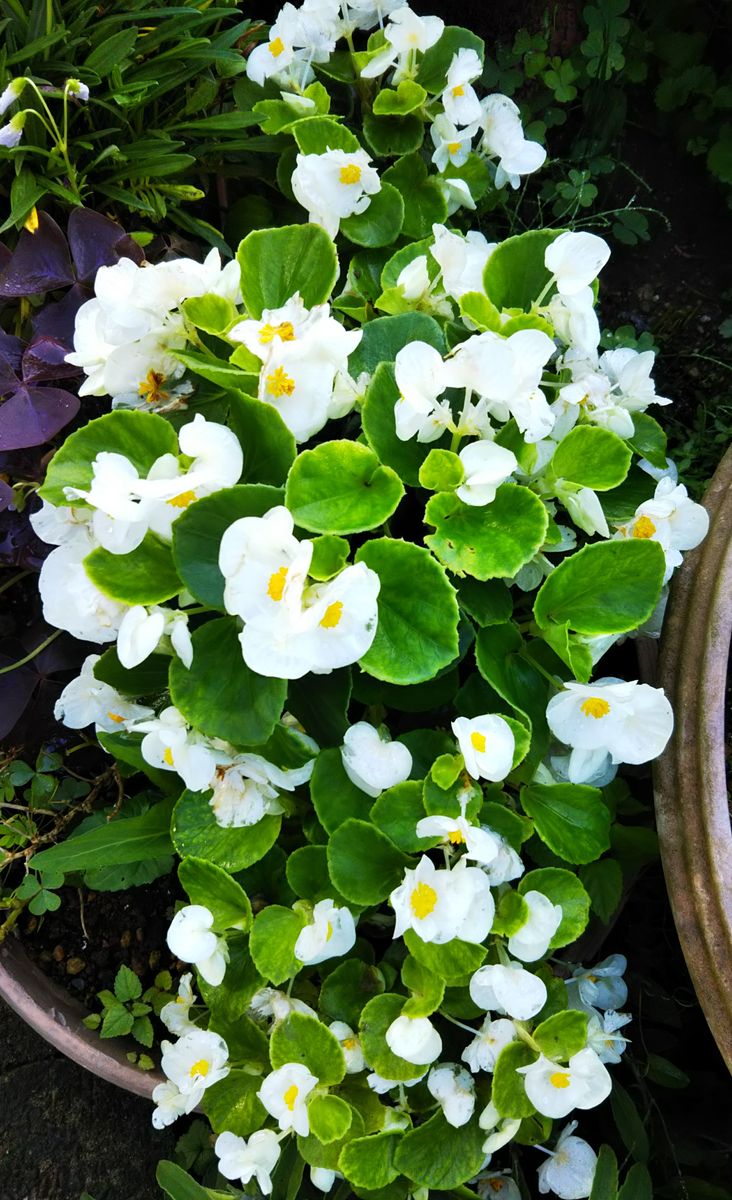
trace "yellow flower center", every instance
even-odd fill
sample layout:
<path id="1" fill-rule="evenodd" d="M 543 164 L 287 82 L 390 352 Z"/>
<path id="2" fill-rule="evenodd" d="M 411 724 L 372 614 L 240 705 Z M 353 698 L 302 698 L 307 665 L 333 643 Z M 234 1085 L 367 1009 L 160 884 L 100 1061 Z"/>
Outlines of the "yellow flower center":
<path id="1" fill-rule="evenodd" d="M 643 514 L 634 524 L 632 537 L 642 539 L 651 539 L 656 532 L 656 526 L 652 520 Z"/>
<path id="2" fill-rule="evenodd" d="M 207 1076 L 210 1070 L 210 1064 L 207 1060 L 201 1059 L 192 1065 L 190 1069 L 190 1077 L 193 1078 L 198 1075 L 204 1078 Z"/>
<path id="3" fill-rule="evenodd" d="M 37 210 L 34 204 L 24 223 L 24 228 L 32 234 L 36 232 L 39 226 L 39 218 Z"/>
<path id="4" fill-rule="evenodd" d="M 429 885 L 421 881 L 411 893 L 410 903 L 414 916 L 420 921 L 432 913 L 437 903 L 437 892 Z"/>
<path id="5" fill-rule="evenodd" d="M 463 96 L 465 94 L 463 86 L 459 85 L 452 89 L 452 96 L 456 98 Z"/>
<path id="6" fill-rule="evenodd" d="M 168 505 L 178 508 L 187 508 L 192 502 L 196 500 L 196 496 L 194 490 L 187 490 L 174 497 L 167 501 Z"/>
<path id="7" fill-rule="evenodd" d="M 458 828 L 449 832 L 448 837 L 449 842 L 454 845 L 465 844 L 465 839 L 463 834 Z"/>
<path id="8" fill-rule="evenodd" d="M 180 1005 L 184 1005 L 187 1003 L 186 1002 L 183 996 L 179 995 L 175 997 L 175 1003 Z"/>
<path id="9" fill-rule="evenodd" d="M 479 732 L 473 732 L 470 736 L 470 741 L 473 748 L 479 753 L 484 753 L 486 749 L 486 736 Z"/>
<path id="10" fill-rule="evenodd" d="M 328 920 L 327 926 L 326 937 L 325 939 L 326 943 L 330 941 L 333 935 L 333 928 L 332 923 Z"/>
<path id="11" fill-rule="evenodd" d="M 299 1091 L 298 1087 L 293 1084 L 285 1091 L 283 1098 L 285 1104 L 291 1113 L 294 1109 Z"/>
<path id="12" fill-rule="evenodd" d="M 448 151 L 451 156 L 457 154 L 461 147 L 461 142 L 455 141 L 448 144 Z"/>
<path id="13" fill-rule="evenodd" d="M 498 1193 L 502 1191 L 504 1187 L 504 1182 L 499 1179 L 489 1179 L 489 1185 L 492 1191 Z"/>
<path id="14" fill-rule="evenodd" d="M 351 163 L 340 168 L 339 176 L 341 184 L 348 185 L 357 183 L 361 180 L 362 170 L 357 164 Z"/>
<path id="15" fill-rule="evenodd" d="M 337 601 L 328 606 L 323 617 L 320 622 L 321 626 L 326 629 L 331 629 L 337 627 L 341 620 L 343 609 L 343 602 Z"/>
<path id="16" fill-rule="evenodd" d="M 261 344 L 270 344 L 276 335 L 283 341 L 290 341 L 295 340 L 294 328 L 291 322 L 283 322 L 277 325 L 265 324 L 261 329 L 259 335 L 259 340 Z"/>
<path id="17" fill-rule="evenodd" d="M 585 716 L 599 719 L 607 715 L 610 711 L 610 705 L 604 698 L 596 697 L 590 697 L 581 703 L 581 710 Z"/>
<path id="18" fill-rule="evenodd" d="M 269 43 L 268 48 L 273 57 L 278 57 L 285 49 L 284 43 L 280 37 L 278 37 Z"/>
<path id="19" fill-rule="evenodd" d="M 282 598 L 288 572 L 288 568 L 282 565 L 277 571 L 270 576 L 267 591 L 268 596 L 275 601 L 279 602 Z"/>
<path id="20" fill-rule="evenodd" d="M 164 390 L 162 386 L 165 382 L 165 378 L 164 374 L 150 370 L 145 379 L 140 382 L 138 389 L 138 395 L 148 403 L 153 403 L 163 401 L 168 398 L 169 393 Z"/>
<path id="21" fill-rule="evenodd" d="M 550 1077 L 550 1082 L 552 1086 L 558 1089 L 565 1089 L 570 1086 L 570 1076 L 568 1072 L 560 1071 L 556 1071 Z"/>
<path id="22" fill-rule="evenodd" d="M 173 753 L 170 747 L 166 747 L 163 757 L 164 761 L 168 766 L 173 767 L 174 765 Z"/>
<path id="23" fill-rule="evenodd" d="M 279 397 L 283 395 L 291 396 L 295 388 L 295 381 L 285 371 L 282 367 L 277 367 L 275 371 L 266 378 L 267 387 L 270 393 L 275 397 Z"/>
<path id="24" fill-rule="evenodd" d="M 356 1049 L 358 1043 L 356 1037 L 349 1037 L 344 1039 L 342 1043 L 343 1048 L 350 1051 Z"/>
<path id="25" fill-rule="evenodd" d="M 111 712 L 107 713 L 108 718 L 117 723 L 123 723 L 125 719 L 124 717 L 118 714 Z"/>

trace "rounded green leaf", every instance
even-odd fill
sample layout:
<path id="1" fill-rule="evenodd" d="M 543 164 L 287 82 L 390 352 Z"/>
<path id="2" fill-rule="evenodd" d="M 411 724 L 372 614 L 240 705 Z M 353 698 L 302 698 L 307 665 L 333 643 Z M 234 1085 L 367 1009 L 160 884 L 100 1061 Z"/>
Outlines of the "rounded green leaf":
<path id="1" fill-rule="evenodd" d="M 288 884 L 297 897 L 316 902 L 321 899 L 328 898 L 333 899 L 337 904 L 345 902 L 336 892 L 329 878 L 326 846 L 309 844 L 298 848 L 290 853 L 287 859 L 286 874 Z"/>
<path id="2" fill-rule="evenodd" d="M 307 309 L 328 300 L 338 275 L 338 260 L 333 242 L 323 228 L 315 223 L 252 231 L 241 243 L 236 254 L 241 270 L 241 287 L 244 303 L 251 317 L 260 318 L 264 309 L 279 308 L 298 291 Z"/>
<path id="3" fill-rule="evenodd" d="M 498 488 L 494 501 L 483 507 L 466 505 L 453 493 L 440 493 L 430 498 L 426 508 L 425 522 L 435 527 L 435 532 L 424 539 L 437 556 L 450 570 L 482 580 L 504 577 L 511 578 L 539 551 L 545 540 L 548 521 L 546 508 L 539 498 L 527 488 L 514 484 L 503 484 Z"/>
<path id="4" fill-rule="evenodd" d="M 419 149 L 424 139 L 424 123 L 417 114 L 402 116 L 379 116 L 365 112 L 363 118 L 363 132 L 369 147 L 377 157 L 393 158 L 413 152 Z"/>
<path id="5" fill-rule="evenodd" d="M 303 966 L 294 956 L 294 947 L 304 924 L 304 917 L 292 909 L 277 905 L 269 905 L 258 913 L 254 920 L 250 936 L 250 952 L 255 967 L 263 978 L 278 986 L 294 976 Z M 273 1055 L 274 1034 L 270 1044 L 270 1050 Z M 285 1059 L 282 1061 L 301 1061 L 301 1059 Z"/>
<path id="6" fill-rule="evenodd" d="M 283 484 L 296 455 L 296 440 L 275 407 L 245 394 L 231 392 L 230 397 L 229 423 L 241 445 L 244 458 L 242 479 L 245 483 L 279 485 Z"/>
<path id="7" fill-rule="evenodd" d="M 339 1169 L 351 1185 L 371 1191 L 386 1187 L 398 1176 L 399 1172 L 393 1161 L 395 1151 L 403 1135 L 399 1132 L 388 1132 L 354 1139 L 346 1144 L 339 1158 Z"/>
<path id="8" fill-rule="evenodd" d="M 520 797 L 523 810 L 534 819 L 536 831 L 547 846 L 562 859 L 573 864 L 586 864 L 598 858 L 609 848 L 611 817 L 600 790 L 592 787 L 569 784 L 545 785 L 532 783 L 522 789 Z"/>
<path id="9" fill-rule="evenodd" d="M 311 578 L 321 581 L 326 581 L 332 578 L 345 567 L 350 551 L 350 547 L 347 540 L 336 535 L 327 534 L 313 539 L 313 552 L 309 570 Z"/>
<path id="10" fill-rule="evenodd" d="M 435 44 L 425 51 L 420 60 L 417 75 L 417 82 L 434 95 L 441 93 L 446 87 L 448 70 L 456 53 L 463 48 L 474 50 L 483 63 L 485 49 L 483 40 L 468 29 L 458 26 L 447 26 Z"/>
<path id="11" fill-rule="evenodd" d="M 556 478 L 568 481 L 598 491 L 604 491 L 618 486 L 627 476 L 631 461 L 632 454 L 626 443 L 617 435 L 609 430 L 589 425 L 579 425 L 570 430 L 558 445 L 549 465 L 550 470 Z"/>
<path id="12" fill-rule="evenodd" d="M 369 447 L 356 442 L 343 440 L 326 442 L 297 456 L 288 476 L 285 495 L 285 503 L 293 515 L 296 525 L 313 532 L 343 534 L 361 532 L 382 525 L 395 511 L 404 493 L 404 489 L 398 476 L 390 467 L 381 466 L 376 455 Z"/>
<path id="13" fill-rule="evenodd" d="M 613 858 L 605 858 L 583 867 L 579 874 L 583 884 L 590 897 L 592 911 L 597 914 L 601 921 L 607 925 L 620 904 L 623 888 L 623 873 L 619 862 Z"/>
<path id="14" fill-rule="evenodd" d="M 646 413 L 633 413 L 632 417 L 634 429 L 634 434 L 629 440 L 629 444 L 638 455 L 645 458 L 654 466 L 666 470 L 667 439 L 665 431 L 655 419 Z"/>
<path id="15" fill-rule="evenodd" d="M 250 1074 L 244 1070 L 233 1068 L 227 1076 L 206 1090 L 201 1102 L 201 1106 L 215 1133 L 228 1131 L 242 1137 L 248 1137 L 263 1126 L 268 1114 L 256 1095 L 262 1081 L 260 1076 Z"/>
<path id="16" fill-rule="evenodd" d="M 222 932 L 227 929 L 237 929 L 247 932 L 251 924 L 252 914 L 250 901 L 243 888 L 229 873 L 207 860 L 188 857 L 179 864 L 178 877 L 192 904 L 205 905 L 213 914 L 215 932 Z"/>
<path id="17" fill-rule="evenodd" d="M 480 1128 L 477 1114 L 456 1133 L 455 1127 L 447 1122 L 442 1112 L 438 1112 L 423 1124 L 407 1132 L 398 1144 L 394 1158 L 395 1166 L 418 1186 L 446 1193 L 459 1187 L 478 1173 L 485 1159 L 482 1147 L 486 1135 Z"/>
<path id="18" fill-rule="evenodd" d="M 402 964 L 401 973 L 402 983 L 411 993 L 403 1008 L 404 1014 L 413 1018 L 429 1016 L 438 1010 L 444 998 L 445 984 L 413 956 L 409 954 Z"/>
<path id="19" fill-rule="evenodd" d="M 505 1118 L 521 1119 L 531 1116 L 536 1110 L 526 1094 L 523 1074 L 518 1074 L 518 1068 L 531 1064 L 536 1058 L 536 1052 L 523 1042 L 515 1041 L 505 1046 L 500 1052 L 496 1061 L 493 1079 L 491 1098 L 499 1114 Z"/>
<path id="20" fill-rule="evenodd" d="M 375 997 L 366 1004 L 362 1011 L 359 1024 L 359 1035 L 365 1058 L 371 1068 L 384 1078 L 399 1081 L 407 1081 L 415 1078 L 415 1074 L 419 1074 L 419 1069 L 394 1053 L 387 1044 L 385 1035 L 390 1025 L 401 1015 L 406 997 L 391 993 L 385 993 Z"/>
<path id="21" fill-rule="evenodd" d="M 578 938 L 586 927 L 589 919 L 590 898 L 577 876 L 561 868 L 549 867 L 531 871 L 521 879 L 517 890 L 523 895 L 530 890 L 540 891 L 555 904 L 560 905 L 563 911 L 563 917 L 560 925 L 550 943 L 550 949 L 556 949 L 569 944 Z"/>
<path id="22" fill-rule="evenodd" d="M 563 230 L 532 230 L 507 239 L 500 243 L 487 262 L 483 276 L 485 290 L 490 300 L 499 310 L 513 308 L 528 310 L 544 291 L 551 278 L 551 274 L 544 265 L 545 250 Z M 553 287 L 544 294 L 545 302 L 553 291 Z"/>
<path id="23" fill-rule="evenodd" d="M 322 984 L 319 1001 L 319 1010 L 329 1021 L 340 1020 L 355 1028 L 358 1023 L 362 1009 L 374 996 L 384 992 L 384 979 L 380 969 L 357 959 L 347 959 L 330 972 Z"/>
<path id="24" fill-rule="evenodd" d="M 408 853 L 426 851 L 436 844 L 435 838 L 423 838 L 416 835 L 416 823 L 426 815 L 423 800 L 423 784 L 419 781 L 406 781 L 393 786 L 383 791 L 371 808 L 371 821 L 401 850 Z"/>
<path id="25" fill-rule="evenodd" d="M 399 115 L 403 116 L 412 112 L 423 104 L 427 97 L 425 89 L 417 83 L 410 79 L 400 81 L 396 89 L 382 88 L 378 93 L 374 101 L 372 111 L 378 116 Z"/>
<path id="26" fill-rule="evenodd" d="M 353 1110 L 350 1105 L 335 1095 L 316 1095 L 309 1102 L 307 1107 L 310 1131 L 321 1143 L 326 1144 L 343 1139 L 351 1126 Z"/>
<path id="27" fill-rule="evenodd" d="M 379 679 L 396 684 L 412 684 L 429 680 L 457 657 L 459 613 L 455 591 L 442 568 L 426 550 L 413 544 L 382 537 L 365 544 L 355 557 L 377 573 L 381 584 L 378 600 L 378 625 L 374 642 L 359 662 L 363 670 Z"/>
<path id="28" fill-rule="evenodd" d="M 172 702 L 195 728 L 208 736 L 221 738 L 238 746 L 255 746 L 266 741 L 272 733 L 284 706 L 287 690 L 287 681 L 255 674 L 244 663 L 238 638 L 239 625 L 235 618 L 217 618 L 198 628 L 192 633 L 193 661 L 189 669 L 178 659 L 172 661 L 170 671 L 170 692 Z"/>
<path id="29" fill-rule="evenodd" d="M 95 678 L 110 685 L 126 696 L 140 697 L 161 693 L 167 689 L 170 659 L 168 655 L 153 653 L 142 663 L 131 669 L 123 667 L 118 658 L 116 646 L 110 646 L 94 665 L 93 672 Z"/>
<path id="30" fill-rule="evenodd" d="M 398 190 L 388 183 L 383 181 L 380 190 L 371 197 L 370 202 L 365 211 L 342 220 L 340 224 L 340 231 L 349 241 L 364 247 L 379 247 L 391 245 L 400 234 L 405 216 L 404 202 Z"/>
<path id="31" fill-rule="evenodd" d="M 113 599 L 129 605 L 146 605 L 157 604 L 170 599 L 180 591 L 182 585 L 176 569 L 171 548 L 153 534 L 147 533 L 143 541 L 135 550 L 123 555 L 113 554 L 101 547 L 97 547 L 86 556 L 83 564 L 88 577 L 97 588 Z"/>
<path id="32" fill-rule="evenodd" d="M 301 119 L 293 126 L 292 131 L 300 151 L 304 154 L 322 154 L 331 149 L 341 149 L 350 153 L 361 149 L 358 140 L 353 133 L 331 117 L 319 115 Z"/>
<path id="33" fill-rule="evenodd" d="M 302 1063 L 316 1076 L 321 1084 L 328 1086 L 339 1084 L 346 1074 L 344 1054 L 340 1042 L 318 1018 L 301 1013 L 294 1012 L 274 1026 L 270 1041 L 270 1057 L 274 1070 L 289 1063 Z"/>
<path id="34" fill-rule="evenodd" d="M 435 319 L 426 314 L 413 312 L 394 316 L 376 318 L 365 325 L 361 342 L 349 358 L 349 371 L 354 377 L 363 372 L 375 373 L 380 364 L 393 363 L 399 350 L 414 341 L 425 342 L 444 354 L 447 349 L 443 332 Z"/>
<path id="35" fill-rule="evenodd" d="M 235 872 L 245 869 L 265 856 L 277 839 L 281 824 L 281 816 L 268 815 L 254 825 L 241 828 L 224 828 L 217 823 L 209 803 L 207 794 L 195 793 L 185 790 L 173 810 L 171 833 L 173 844 L 181 858 L 189 856 L 208 860 L 230 872 Z"/>
<path id="36" fill-rule="evenodd" d="M 396 436 L 395 405 L 399 397 L 392 363 L 383 361 L 377 367 L 367 390 L 362 412 L 362 426 L 369 444 L 382 462 L 392 467 L 407 484 L 415 487 L 419 485 L 420 468 L 430 453 L 435 453 L 434 449 L 414 439 L 403 441 Z M 366 326 L 367 331 L 384 320 L 398 322 L 405 318 L 418 317 L 423 314 L 404 314 L 404 317 L 378 318 Z M 373 338 L 373 344 L 366 346 L 366 351 L 378 350 L 378 338 Z M 392 346 L 383 345 L 384 354 L 396 353 Z M 449 440 L 449 436 L 446 432 L 441 439 L 446 444 Z M 353 356 L 351 356 L 350 367 L 353 373 Z"/>
<path id="37" fill-rule="evenodd" d="M 431 449 L 419 471 L 419 482 L 421 486 L 431 491 L 450 491 L 459 486 L 464 480 L 464 467 L 458 455 L 448 450 L 438 449 Z"/>
<path id="38" fill-rule="evenodd" d="M 411 955 L 429 971 L 450 986 L 459 986 L 466 983 L 471 975 L 482 965 L 487 952 L 484 946 L 466 942 L 456 939 L 444 944 L 426 943 L 412 930 L 407 930 L 404 936 L 404 941 Z"/>
<path id="39" fill-rule="evenodd" d="M 319 820 L 327 832 L 332 834 L 346 821 L 351 818 L 367 818 L 372 800 L 348 778 L 343 767 L 340 748 L 333 747 L 322 751 L 319 755 L 310 782 L 310 791 L 312 802 Z"/>
<path id="40" fill-rule="evenodd" d="M 412 860 L 395 846 L 389 838 L 368 822 L 349 818 L 341 824 L 331 837 L 327 849 L 328 869 L 334 885 L 347 900 L 362 906 L 377 904 L 386 898 L 400 883 L 405 869 L 412 865 Z"/>
<path id="41" fill-rule="evenodd" d="M 591 544 L 564 560 L 545 581 L 538 593 L 534 606 L 534 616 L 539 626 L 568 623 L 571 629 L 590 636 L 626 632 L 639 626 L 651 615 L 660 596 L 665 568 L 665 557 L 662 547 L 654 541 L 628 539 Z"/>
<path id="42" fill-rule="evenodd" d="M 539 1024 L 533 1032 L 532 1036 L 545 1056 L 553 1061 L 567 1060 L 586 1046 L 587 1036 L 588 1014 L 577 1010 L 569 1009 L 555 1014 Z"/>
<path id="43" fill-rule="evenodd" d="M 447 218 L 447 200 L 437 180 L 428 174 L 426 165 L 418 151 L 406 155 L 399 160 L 383 174 L 382 180 L 398 189 L 404 202 L 404 218 L 403 233 L 410 238 L 419 239 L 424 238 L 431 234 L 434 223 L 443 223 Z"/>

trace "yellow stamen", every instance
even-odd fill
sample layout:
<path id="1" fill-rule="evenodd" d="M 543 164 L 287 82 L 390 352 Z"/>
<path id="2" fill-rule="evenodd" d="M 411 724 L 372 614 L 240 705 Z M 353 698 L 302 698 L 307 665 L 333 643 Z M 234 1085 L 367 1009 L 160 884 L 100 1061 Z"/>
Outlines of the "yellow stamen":
<path id="1" fill-rule="evenodd" d="M 456 141 L 448 144 L 448 151 L 451 156 L 457 154 L 461 148 L 461 142 Z"/>
<path id="2" fill-rule="evenodd" d="M 652 520 L 643 514 L 635 523 L 633 528 L 632 537 L 640 539 L 651 539 L 656 532 L 656 526 Z"/>
<path id="3" fill-rule="evenodd" d="M 462 832 L 458 829 L 449 832 L 448 837 L 449 842 L 454 845 L 464 844 L 466 842 Z"/>
<path id="4" fill-rule="evenodd" d="M 437 903 L 437 892 L 429 885 L 421 881 L 411 893 L 410 902 L 412 911 L 417 919 L 423 919 L 432 913 Z"/>
<path id="5" fill-rule="evenodd" d="M 323 617 L 320 622 L 321 626 L 326 629 L 331 629 L 337 627 L 341 620 L 343 609 L 343 602 L 337 601 L 328 606 Z"/>
<path id="6" fill-rule="evenodd" d="M 202 1059 L 193 1064 L 189 1072 L 191 1079 L 198 1075 L 204 1078 L 207 1076 L 210 1070 L 210 1063 L 206 1060 Z"/>
<path id="7" fill-rule="evenodd" d="M 559 1071 L 552 1074 L 549 1080 L 553 1087 L 560 1089 L 564 1089 L 570 1086 L 570 1076 L 568 1072 Z"/>
<path id="8" fill-rule="evenodd" d="M 581 704 L 581 710 L 585 716 L 599 719 L 607 715 L 610 711 L 610 705 L 605 699 L 598 697 L 590 697 Z"/>
<path id="9" fill-rule="evenodd" d="M 169 393 L 161 388 L 165 381 L 165 375 L 161 373 L 150 370 L 145 379 L 140 382 L 138 389 L 138 395 L 148 403 L 160 402 L 168 399 Z"/>
<path id="10" fill-rule="evenodd" d="M 463 86 L 459 85 L 452 89 L 452 96 L 456 98 L 464 95 L 465 94 Z"/>
<path id="11" fill-rule="evenodd" d="M 125 719 L 124 717 L 118 714 L 111 712 L 107 713 L 108 718 L 117 723 L 123 723 Z"/>
<path id="12" fill-rule="evenodd" d="M 37 210 L 35 206 L 33 206 L 24 223 L 24 228 L 32 234 L 36 232 L 39 226 L 39 218 Z"/>
<path id="13" fill-rule="evenodd" d="M 358 165 L 352 163 L 340 168 L 339 176 L 341 184 L 348 185 L 357 183 L 361 180 L 362 170 Z"/>
<path id="14" fill-rule="evenodd" d="M 164 761 L 168 766 L 173 767 L 174 765 L 174 761 L 172 751 L 170 747 L 166 747 L 163 757 Z"/>
<path id="15" fill-rule="evenodd" d="M 291 396 L 295 388 L 295 381 L 285 371 L 282 367 L 277 367 L 275 371 L 266 378 L 267 389 L 273 396 L 277 398 L 283 395 Z"/>
<path id="16" fill-rule="evenodd" d="M 358 1044 L 356 1037 L 349 1037 L 343 1040 L 342 1045 L 345 1050 L 352 1050 L 356 1048 Z"/>
<path id="17" fill-rule="evenodd" d="M 175 1004 L 185 1005 L 186 1002 L 183 996 L 178 995 L 175 999 Z"/>
<path id="18" fill-rule="evenodd" d="M 492 1191 L 498 1193 L 502 1191 L 504 1187 L 504 1182 L 499 1179 L 489 1179 L 489 1185 Z"/>
<path id="19" fill-rule="evenodd" d="M 292 1112 L 294 1109 L 295 1104 L 299 1091 L 298 1087 L 293 1084 L 285 1091 L 283 1098 L 288 1109 Z"/>
<path id="20" fill-rule="evenodd" d="M 280 37 L 278 37 L 269 43 L 268 48 L 273 57 L 278 57 L 285 49 L 284 43 Z"/>
<path id="21" fill-rule="evenodd" d="M 333 935 L 333 927 L 330 921 L 327 924 L 326 939 L 325 937 L 326 943 L 330 941 Z"/>
<path id="22" fill-rule="evenodd" d="M 267 591 L 268 596 L 275 601 L 279 602 L 282 598 L 288 572 L 288 568 L 282 565 L 277 571 L 270 576 Z"/>
<path id="23" fill-rule="evenodd" d="M 195 492 L 191 490 L 187 490 L 174 497 L 167 501 L 168 505 L 178 508 L 187 508 L 196 498 Z"/>
<path id="24" fill-rule="evenodd" d="M 486 749 L 486 736 L 479 732 L 473 732 L 470 736 L 471 746 L 479 753 L 484 753 Z"/>
<path id="25" fill-rule="evenodd" d="M 295 340 L 294 328 L 291 322 L 283 322 L 277 325 L 265 324 L 261 329 L 259 335 L 259 340 L 261 344 L 270 344 L 276 335 L 283 341 L 290 341 Z"/>

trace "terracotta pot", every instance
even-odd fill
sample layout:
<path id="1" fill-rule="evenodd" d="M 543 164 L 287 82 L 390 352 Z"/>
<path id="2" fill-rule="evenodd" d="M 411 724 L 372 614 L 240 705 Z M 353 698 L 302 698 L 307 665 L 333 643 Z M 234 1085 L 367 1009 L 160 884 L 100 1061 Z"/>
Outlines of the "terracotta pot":
<path id="1" fill-rule="evenodd" d="M 727 666 L 732 630 L 732 447 L 717 469 L 704 501 L 710 516 L 710 532 L 700 547 L 688 555 L 674 578 L 660 651 L 657 679 L 674 706 L 677 721 L 674 736 L 654 769 L 655 802 L 662 860 L 678 934 L 699 1001 L 722 1056 L 732 1073 L 732 834 L 725 768 L 725 706 Z"/>
<path id="2" fill-rule="evenodd" d="M 46 976 L 29 958 L 18 940 L 12 937 L 0 947 L 0 997 L 38 1034 L 77 1064 L 115 1085 L 149 1099 L 155 1086 L 163 1081 L 163 1076 L 157 1071 L 144 1072 L 127 1060 L 126 1054 L 133 1049 L 139 1052 L 140 1048 L 135 1042 L 119 1039 L 102 1041 L 97 1032 L 88 1029 L 82 1024 L 88 1010 Z"/>

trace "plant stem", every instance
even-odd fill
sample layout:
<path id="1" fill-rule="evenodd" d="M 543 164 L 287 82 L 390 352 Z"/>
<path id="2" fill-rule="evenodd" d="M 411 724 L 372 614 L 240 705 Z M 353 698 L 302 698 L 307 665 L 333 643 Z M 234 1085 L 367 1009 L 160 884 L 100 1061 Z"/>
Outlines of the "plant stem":
<path id="1" fill-rule="evenodd" d="M 62 630 L 55 630 L 48 638 L 32 651 L 22 658 L 14 663 L 0 669 L 0 676 L 8 673 L 24 665 L 30 661 L 55 640 L 61 634 Z"/>
<path id="2" fill-rule="evenodd" d="M 21 571 L 0 585 L 0 594 L 1 594 L 25 577 L 33 572 L 29 569 Z"/>

